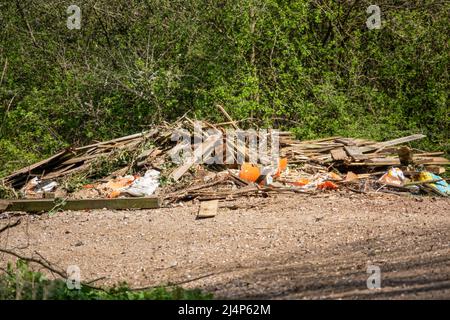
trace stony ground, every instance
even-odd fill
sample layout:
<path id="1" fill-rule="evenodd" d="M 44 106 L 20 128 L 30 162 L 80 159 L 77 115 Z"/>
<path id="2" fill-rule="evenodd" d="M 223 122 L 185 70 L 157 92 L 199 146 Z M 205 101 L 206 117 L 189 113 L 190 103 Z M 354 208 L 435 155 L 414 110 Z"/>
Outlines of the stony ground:
<path id="1" fill-rule="evenodd" d="M 195 219 L 199 203 L 190 203 L 171 208 L 135 211 L 118 211 L 62 212 L 51 215 L 24 215 L 22 224 L 1 234 L 0 245 L 28 256 L 38 253 L 61 268 L 78 264 L 84 281 L 101 278 L 96 284 L 113 284 L 124 280 L 134 287 L 143 287 L 166 283 L 182 283 L 186 287 L 197 287 L 214 293 L 216 298 L 272 298 L 276 299 L 373 298 L 415 299 L 420 298 L 450 298 L 450 200 L 426 197 L 416 198 L 382 194 L 342 194 L 330 192 L 316 196 L 298 195 L 283 195 L 267 198 L 246 198 L 223 203 L 216 217 L 202 220 Z M 366 283 L 369 276 L 366 268 L 371 265 L 381 269 L 381 289 L 369 290 Z M 0 254 L 2 268 L 12 258 L 5 254 Z M 0 227 L 8 223 L 8 215 L 3 214 Z"/>

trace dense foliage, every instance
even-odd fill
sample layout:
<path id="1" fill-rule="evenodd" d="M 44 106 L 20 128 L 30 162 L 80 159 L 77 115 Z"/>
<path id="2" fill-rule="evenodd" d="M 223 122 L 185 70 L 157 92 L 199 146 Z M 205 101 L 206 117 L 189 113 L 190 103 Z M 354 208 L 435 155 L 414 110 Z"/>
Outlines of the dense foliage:
<path id="1" fill-rule="evenodd" d="M 212 294 L 202 293 L 199 289 L 187 290 L 180 287 L 174 287 L 170 288 L 162 287 L 158 287 L 149 289 L 135 290 L 130 289 L 125 283 L 111 288 L 93 288 L 82 284 L 80 289 L 69 289 L 65 281 L 60 279 L 50 280 L 41 273 L 31 271 L 25 261 L 17 260 L 16 265 L 8 264 L 7 270 L 0 274 L 0 300 L 96 300 L 189 300 L 193 299 L 198 300 L 212 299 Z"/>
<path id="2" fill-rule="evenodd" d="M 338 134 L 379 139 L 397 138 L 402 135 L 421 132 L 428 135 L 428 139 L 415 145 L 425 148 L 449 151 L 450 118 L 447 103 L 449 88 L 449 2 L 436 0 L 410 1 L 382 0 L 373 1 L 283 0 L 101 0 L 96 1 L 82 0 L 59 1 L 53 0 L 0 0 L 0 176 L 16 168 L 44 157 L 63 147 L 137 132 L 163 120 L 172 120 L 190 111 L 195 117 L 223 121 L 214 105 L 221 103 L 235 119 L 243 119 L 242 125 L 274 126 L 294 130 L 301 139 Z M 369 16 L 365 9 L 373 3 L 381 7 L 382 28 L 369 30 L 365 23 Z M 66 10 L 73 3 L 82 9 L 81 30 L 69 30 L 66 25 L 68 14 Z"/>

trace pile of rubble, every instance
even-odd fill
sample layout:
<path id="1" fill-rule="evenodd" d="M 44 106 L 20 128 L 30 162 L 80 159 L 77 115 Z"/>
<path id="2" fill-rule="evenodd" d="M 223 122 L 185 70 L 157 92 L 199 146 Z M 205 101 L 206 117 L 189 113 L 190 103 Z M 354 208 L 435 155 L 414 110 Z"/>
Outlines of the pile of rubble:
<path id="1" fill-rule="evenodd" d="M 76 148 L 68 148 L 49 158 L 17 171 L 3 179 L 3 184 L 15 190 L 24 198 L 52 198 L 75 199 L 103 198 L 108 199 L 132 197 L 158 197 L 165 204 L 195 199 L 204 200 L 233 199 L 244 196 L 267 196 L 273 193 L 289 192 L 310 194 L 330 190 L 348 190 L 359 193 L 378 192 L 389 192 L 401 194 L 420 194 L 424 193 L 446 196 L 450 195 L 450 190 L 446 180 L 439 176 L 450 162 L 442 156 L 443 152 L 428 152 L 411 148 L 405 144 L 425 137 L 422 133 L 383 142 L 341 137 L 335 137 L 306 141 L 297 140 L 290 132 L 252 131 L 257 140 L 247 137 L 240 144 L 229 129 L 240 130 L 232 119 L 227 124 L 215 125 L 203 121 L 198 130 L 198 123 L 184 116 L 174 124 L 164 124 L 151 130 L 129 136 Z M 276 157 L 255 155 L 255 144 L 269 147 L 277 147 Z M 276 135 L 276 140 L 268 139 Z"/>

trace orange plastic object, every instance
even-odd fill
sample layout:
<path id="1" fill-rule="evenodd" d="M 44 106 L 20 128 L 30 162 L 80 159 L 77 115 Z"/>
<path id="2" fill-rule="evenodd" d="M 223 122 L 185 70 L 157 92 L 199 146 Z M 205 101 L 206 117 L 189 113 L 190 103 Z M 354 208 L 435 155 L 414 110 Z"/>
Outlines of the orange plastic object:
<path id="1" fill-rule="evenodd" d="M 287 159 L 287 158 L 281 158 L 279 161 L 279 167 L 280 171 L 285 171 L 287 167 L 288 162 Z"/>
<path id="2" fill-rule="evenodd" d="M 82 187 L 85 189 L 91 189 L 95 187 L 95 185 L 91 184 L 87 184 Z"/>
<path id="3" fill-rule="evenodd" d="M 251 182 L 255 182 L 258 178 L 260 175 L 260 169 L 255 165 L 248 163 L 243 163 L 241 167 L 241 169 L 239 173 L 239 177 L 244 180 Z"/>
<path id="4" fill-rule="evenodd" d="M 334 183 L 330 181 L 325 181 L 317 186 L 318 189 L 323 190 L 334 190 L 338 189 L 338 186 Z"/>
<path id="5" fill-rule="evenodd" d="M 278 168 L 276 174 L 273 176 L 278 177 L 279 177 L 282 172 L 286 170 L 288 162 L 287 163 L 287 158 L 281 158 L 279 161 Z"/>
<path id="6" fill-rule="evenodd" d="M 121 177 L 114 179 L 107 182 L 106 184 L 102 185 L 102 187 L 103 187 L 114 190 L 118 189 L 131 185 L 135 179 L 134 177 Z"/>
<path id="7" fill-rule="evenodd" d="M 298 186 L 304 186 L 310 183 L 309 179 L 303 178 L 304 179 L 299 179 L 299 180 L 292 183 L 293 185 Z"/>
<path id="8" fill-rule="evenodd" d="M 121 191 L 117 190 L 113 190 L 108 196 L 108 198 L 117 198 L 119 195 L 120 197 Z"/>

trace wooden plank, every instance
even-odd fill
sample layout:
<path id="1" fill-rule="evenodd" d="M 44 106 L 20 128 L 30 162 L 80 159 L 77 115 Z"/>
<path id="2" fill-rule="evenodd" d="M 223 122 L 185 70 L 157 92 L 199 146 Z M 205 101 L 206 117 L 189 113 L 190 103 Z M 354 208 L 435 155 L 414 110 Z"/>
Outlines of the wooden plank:
<path id="1" fill-rule="evenodd" d="M 338 149 L 333 149 L 330 151 L 332 159 L 337 161 L 341 160 L 345 160 L 347 157 L 347 155 L 343 148 L 336 148 Z"/>
<path id="2" fill-rule="evenodd" d="M 63 165 L 67 165 L 74 164 L 88 160 L 99 157 L 101 155 L 95 154 L 93 155 L 84 156 L 80 157 L 72 158 L 67 160 L 60 164 Z"/>
<path id="3" fill-rule="evenodd" d="M 72 164 L 59 170 L 51 172 L 48 174 L 42 177 L 43 180 L 52 179 L 64 174 L 71 169 L 76 166 L 76 164 Z"/>
<path id="4" fill-rule="evenodd" d="M 171 149 L 166 153 L 168 156 L 173 157 L 178 153 L 182 151 L 184 149 L 191 150 L 192 148 L 190 143 L 189 143 L 182 142 L 178 143 Z"/>
<path id="5" fill-rule="evenodd" d="M 337 146 L 332 146 L 318 149 L 310 150 L 305 150 L 305 152 L 314 152 L 314 154 L 319 154 L 330 151 L 336 148 L 343 146 L 344 145 L 335 145 Z"/>
<path id="6" fill-rule="evenodd" d="M 428 165 L 430 166 L 426 166 L 425 169 L 426 170 L 433 173 L 438 175 L 443 173 L 447 170 L 445 169 L 447 168 L 436 165 Z"/>
<path id="7" fill-rule="evenodd" d="M 423 153 L 417 153 L 412 156 L 417 157 L 425 157 L 436 156 L 443 155 L 446 153 L 444 152 L 425 152 Z"/>
<path id="8" fill-rule="evenodd" d="M 72 166 L 66 168 L 64 171 L 60 172 L 52 172 L 47 175 L 44 176 L 40 179 L 45 180 L 49 180 L 55 178 L 57 178 L 68 175 L 68 174 L 87 169 L 90 164 L 90 162 L 87 162 L 79 166 L 72 168 Z"/>
<path id="9" fill-rule="evenodd" d="M 337 139 L 342 138 L 342 136 L 333 136 L 331 137 L 324 138 L 313 140 L 304 140 L 299 142 L 302 143 L 306 143 L 304 144 L 312 143 L 316 143 L 320 142 L 331 141 Z"/>
<path id="10" fill-rule="evenodd" d="M 6 210 L 9 211 L 15 211 L 34 212 L 49 211 L 56 208 L 64 210 L 82 210 L 101 209 L 105 208 L 110 209 L 144 209 L 159 208 L 159 198 L 154 196 L 155 197 L 118 198 L 112 199 L 72 199 L 64 200 L 60 198 L 55 199 L 13 200 L 9 201 L 9 204 Z"/>
<path id="11" fill-rule="evenodd" d="M 44 192 L 43 194 L 43 198 L 48 199 L 52 199 L 56 198 L 56 196 L 54 192 Z"/>
<path id="12" fill-rule="evenodd" d="M 198 219 L 210 218 L 216 216 L 217 213 L 219 200 L 209 200 L 211 201 L 207 201 L 201 202 L 197 218 Z"/>
<path id="13" fill-rule="evenodd" d="M 26 174 L 37 168 L 41 166 L 49 163 L 71 152 L 67 151 L 69 150 L 64 150 L 60 152 L 51 157 L 38 162 L 32 165 L 24 167 L 21 169 L 4 178 L 6 180 L 4 181 L 9 181 L 13 179 L 15 177 L 21 174 Z"/>
<path id="14" fill-rule="evenodd" d="M 0 198 L 0 213 L 6 210 L 9 205 L 9 202 L 5 200 L 1 200 Z"/>
<path id="15" fill-rule="evenodd" d="M 420 134 L 414 134 L 416 135 L 412 135 L 396 139 L 395 139 L 380 143 L 381 146 L 382 144 L 382 147 L 388 147 L 405 143 L 421 139 L 426 137 L 426 135 Z"/>
<path id="16" fill-rule="evenodd" d="M 414 163 L 417 164 L 419 164 L 444 165 L 450 164 L 450 162 L 448 159 L 441 157 L 435 157 L 431 158 L 415 159 L 414 158 Z"/>
<path id="17" fill-rule="evenodd" d="M 341 143 L 348 146 L 352 146 L 356 145 L 356 143 L 353 139 L 347 138 L 340 138 L 333 140 L 338 143 Z"/>
<path id="18" fill-rule="evenodd" d="M 211 136 L 210 136 L 202 143 L 200 148 L 196 148 L 194 152 L 192 157 L 185 162 L 184 164 L 177 168 L 171 173 L 171 177 L 176 181 L 180 179 L 190 168 L 190 167 L 196 163 L 200 160 L 201 160 L 202 156 L 207 153 L 210 152 L 216 142 L 220 137 L 219 135 L 213 135 Z"/>
<path id="19" fill-rule="evenodd" d="M 352 157 L 355 160 L 363 160 L 367 159 L 367 156 L 362 154 L 362 153 L 359 147 L 355 146 L 344 146 L 344 148 L 348 155 Z"/>
<path id="20" fill-rule="evenodd" d="M 397 152 L 400 162 L 403 166 L 407 166 L 413 162 L 412 154 L 411 149 L 407 146 L 402 146 L 398 148 Z"/>
<path id="21" fill-rule="evenodd" d="M 363 153 L 376 150 L 382 148 L 390 147 L 396 145 L 413 141 L 421 139 L 426 137 L 425 135 L 421 134 L 414 134 L 416 135 L 412 135 L 400 138 L 387 141 L 376 144 L 371 146 L 363 147 L 360 148 Z"/>
<path id="22" fill-rule="evenodd" d="M 131 140 L 139 138 L 149 138 L 155 135 L 160 131 L 156 129 L 155 129 L 148 131 L 144 131 L 144 132 L 122 137 L 107 141 L 95 143 L 90 145 L 79 147 L 74 150 L 78 151 L 88 149 L 93 147 L 97 147 L 114 143 L 122 142 Z"/>
<path id="23" fill-rule="evenodd" d="M 398 160 L 387 160 L 383 162 L 371 162 L 367 161 L 363 162 L 353 162 L 347 165 L 350 166 L 367 166 L 371 167 L 380 166 L 389 166 L 400 165 L 400 161 Z"/>

